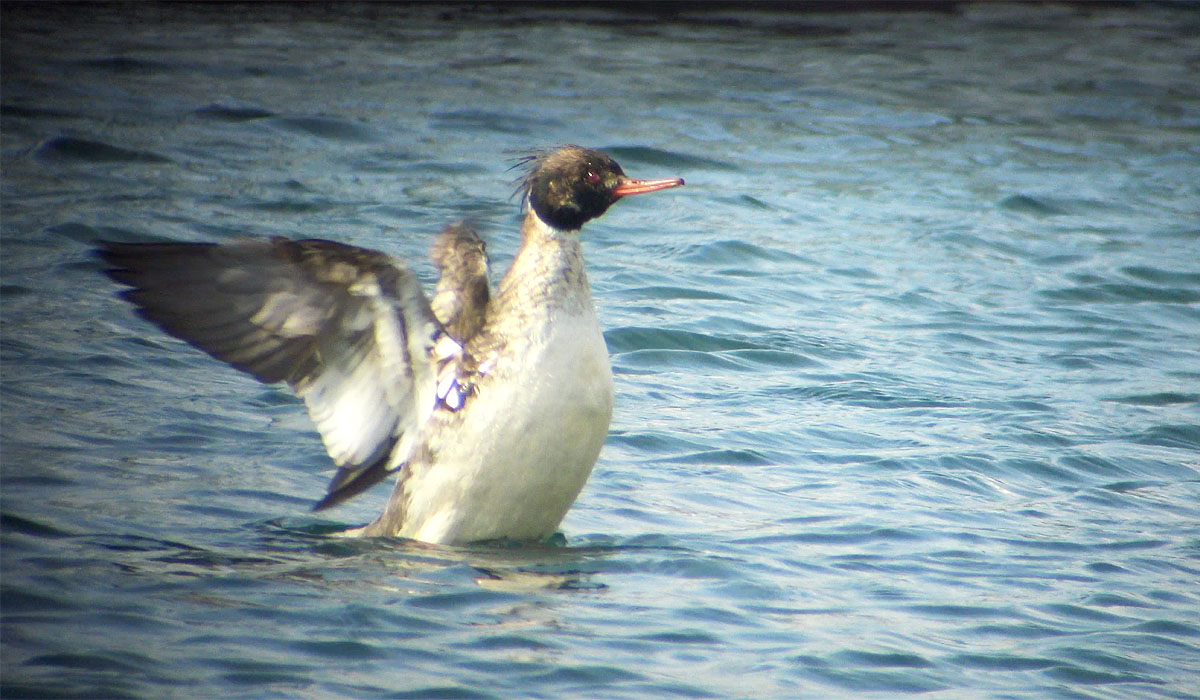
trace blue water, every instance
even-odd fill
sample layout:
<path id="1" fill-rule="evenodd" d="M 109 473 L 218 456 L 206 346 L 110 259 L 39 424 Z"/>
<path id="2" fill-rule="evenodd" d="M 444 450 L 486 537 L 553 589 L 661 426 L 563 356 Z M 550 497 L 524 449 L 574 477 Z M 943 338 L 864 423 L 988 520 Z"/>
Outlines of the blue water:
<path id="1" fill-rule="evenodd" d="M 2 22 L 2 567 L 0 695 L 6 698 L 666 698 L 1196 698 L 1200 693 L 1200 19 L 1193 6 L 979 6 L 840 14 L 688 9 L 640 10 L 354 6 L 2 5 Z M 565 141 L 605 148 L 635 177 L 685 176 L 688 187 L 622 203 L 585 231 L 590 272 L 617 379 L 613 430 L 592 479 L 562 526 L 563 540 L 542 546 L 460 548 L 327 538 L 328 531 L 372 518 L 390 491 L 384 486 L 318 518 L 310 513 L 332 470 L 300 404 L 285 389 L 261 386 L 137 319 L 87 253 L 94 239 L 228 240 L 240 236 L 325 237 L 395 253 L 429 280 L 428 241 L 445 223 L 467 216 L 486 235 L 498 269 L 516 249 L 511 159 L 524 150 Z"/>

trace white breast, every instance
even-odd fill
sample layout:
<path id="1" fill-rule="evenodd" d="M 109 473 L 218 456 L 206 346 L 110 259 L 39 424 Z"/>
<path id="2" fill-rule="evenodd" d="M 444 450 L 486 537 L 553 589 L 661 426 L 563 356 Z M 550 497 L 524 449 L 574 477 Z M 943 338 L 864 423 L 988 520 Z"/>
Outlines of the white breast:
<path id="1" fill-rule="evenodd" d="M 561 310 L 536 331 L 509 346 L 492 371 L 498 381 L 483 383 L 463 410 L 461 430 L 431 441 L 432 463 L 414 471 L 405 483 L 410 498 L 401 535 L 430 542 L 465 542 L 496 538 L 539 539 L 552 534 L 586 482 L 606 437 L 612 411 L 613 393 L 609 355 L 591 308 L 568 316 Z"/>

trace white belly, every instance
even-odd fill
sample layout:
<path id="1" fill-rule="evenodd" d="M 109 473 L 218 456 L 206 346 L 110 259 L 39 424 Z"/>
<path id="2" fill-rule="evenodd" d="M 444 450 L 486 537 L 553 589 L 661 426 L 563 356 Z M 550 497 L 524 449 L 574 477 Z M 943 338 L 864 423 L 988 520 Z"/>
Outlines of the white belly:
<path id="1" fill-rule="evenodd" d="M 546 334 L 532 336 L 508 353 L 512 367 L 496 366 L 493 381 L 480 384 L 480 393 L 470 399 L 462 411 L 462 428 L 429 441 L 434 460 L 409 474 L 405 485 L 409 498 L 400 535 L 429 542 L 460 543 L 490 539 L 539 539 L 552 535 L 587 480 L 607 434 L 613 403 L 612 377 L 607 350 L 593 313 L 581 316 L 561 317 L 546 325 Z"/>

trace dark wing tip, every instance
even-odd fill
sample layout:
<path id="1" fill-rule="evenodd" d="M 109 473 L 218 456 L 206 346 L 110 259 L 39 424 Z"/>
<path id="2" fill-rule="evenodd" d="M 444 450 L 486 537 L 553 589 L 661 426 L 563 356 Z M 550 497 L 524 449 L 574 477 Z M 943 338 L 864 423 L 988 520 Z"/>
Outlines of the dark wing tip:
<path id="1" fill-rule="evenodd" d="M 336 488 L 331 487 L 327 494 L 313 506 L 312 511 L 317 512 L 340 504 L 362 493 L 382 481 L 391 473 L 386 467 L 386 458 L 360 471 L 352 473 L 344 467 L 339 470 L 333 481 L 337 482 L 340 478 L 348 478 L 345 482 Z"/>
<path id="2" fill-rule="evenodd" d="M 387 467 L 397 439 L 393 437 L 375 451 L 376 456 L 370 463 L 346 465 L 340 466 L 329 485 L 326 495 L 312 507 L 312 511 L 317 512 L 339 504 L 362 493 L 387 478 L 394 471 Z"/>
<path id="3" fill-rule="evenodd" d="M 93 242 L 94 248 L 89 251 L 91 256 L 99 259 L 110 267 L 104 270 L 105 274 L 112 277 L 114 272 L 127 270 L 131 256 L 135 255 L 139 245 L 148 245 L 146 244 L 135 244 L 101 239 Z"/>

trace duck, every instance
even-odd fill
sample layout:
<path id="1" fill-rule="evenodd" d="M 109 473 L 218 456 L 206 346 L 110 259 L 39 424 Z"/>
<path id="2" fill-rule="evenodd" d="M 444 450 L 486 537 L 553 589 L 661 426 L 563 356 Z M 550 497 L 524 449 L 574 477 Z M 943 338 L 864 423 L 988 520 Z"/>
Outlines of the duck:
<path id="1" fill-rule="evenodd" d="M 580 229 L 623 198 L 683 186 L 683 178 L 633 180 L 607 153 L 573 144 L 534 152 L 518 160 L 524 214 L 519 251 L 493 291 L 486 246 L 473 227 L 458 221 L 436 235 L 429 254 L 440 275 L 430 298 L 410 268 L 380 251 L 323 239 L 295 240 L 280 236 L 225 242 L 97 242 L 96 254 L 139 315 L 170 334 L 266 384 L 286 383 L 302 401 L 336 469 L 316 512 L 338 505 L 395 475 L 392 493 L 375 521 L 342 532 L 350 536 L 393 537 L 450 545 L 490 541 L 544 541 L 553 535 L 589 478 L 608 433 L 613 409 L 613 382 L 610 362 L 586 274 Z"/>

